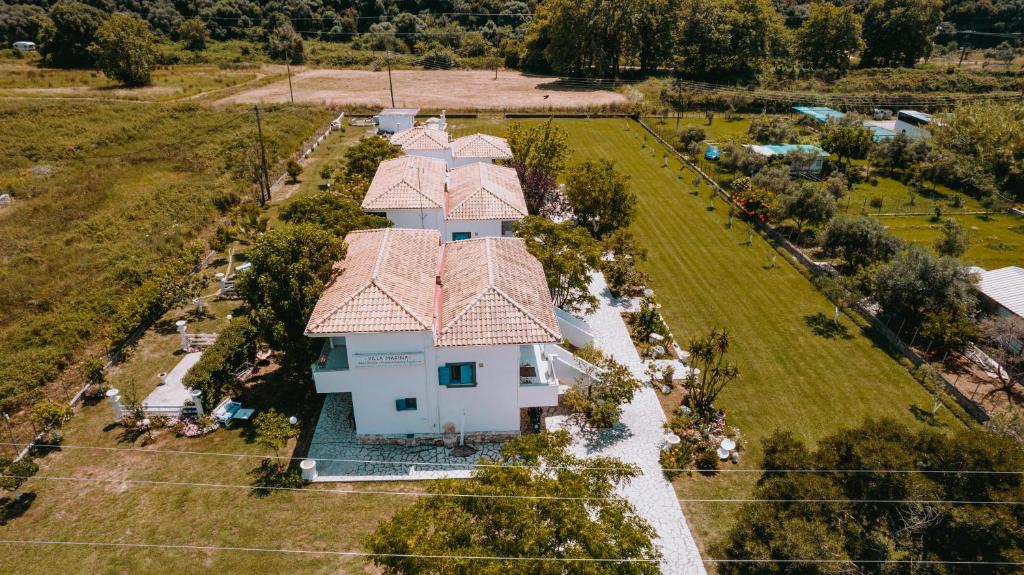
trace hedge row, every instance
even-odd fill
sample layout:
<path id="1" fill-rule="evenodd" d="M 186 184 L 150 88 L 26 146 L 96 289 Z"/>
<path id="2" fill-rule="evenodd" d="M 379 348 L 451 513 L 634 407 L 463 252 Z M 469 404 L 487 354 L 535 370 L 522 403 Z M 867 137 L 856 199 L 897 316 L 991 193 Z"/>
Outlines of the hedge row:
<path id="1" fill-rule="evenodd" d="M 211 409 L 225 396 L 238 391 L 240 385 L 234 374 L 246 363 L 255 359 L 257 331 L 247 318 L 235 318 L 219 335 L 214 344 L 204 351 L 200 359 L 184 378 L 183 385 L 187 388 L 202 391 L 202 401 L 205 409 Z"/>

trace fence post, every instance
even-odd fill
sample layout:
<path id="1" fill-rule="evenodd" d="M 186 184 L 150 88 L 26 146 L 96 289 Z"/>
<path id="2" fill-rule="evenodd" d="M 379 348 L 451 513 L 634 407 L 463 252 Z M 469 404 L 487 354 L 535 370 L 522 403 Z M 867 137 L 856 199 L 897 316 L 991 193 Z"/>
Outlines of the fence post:
<path id="1" fill-rule="evenodd" d="M 12 425 L 9 417 L 6 412 L 3 412 L 2 415 L 6 425 L 9 434 L 12 451 L 12 458 L 16 458 L 18 454 L 16 439 L 14 434 Z"/>

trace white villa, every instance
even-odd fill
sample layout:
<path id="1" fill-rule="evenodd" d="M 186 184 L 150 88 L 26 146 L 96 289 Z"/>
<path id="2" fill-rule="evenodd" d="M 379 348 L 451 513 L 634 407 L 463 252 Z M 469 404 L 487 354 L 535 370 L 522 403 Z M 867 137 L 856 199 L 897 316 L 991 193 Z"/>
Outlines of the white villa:
<path id="1" fill-rule="evenodd" d="M 390 137 L 391 143 L 401 147 L 406 155 L 443 159 L 451 169 L 479 162 L 492 163 L 496 160 L 511 159 L 513 154 L 505 138 L 478 133 L 451 140 L 449 134 L 442 129 L 428 125 L 418 126 L 396 133 Z"/>
<path id="2" fill-rule="evenodd" d="M 447 171 L 445 162 L 439 158 L 410 155 L 381 162 L 362 203 L 362 209 L 367 212 L 385 215 L 399 228 L 436 230 L 444 241 L 512 235 L 514 222 L 526 217 L 528 212 L 521 186 L 515 169 L 484 162 L 475 162 Z"/>
<path id="3" fill-rule="evenodd" d="M 365 443 L 434 441 L 443 431 L 457 432 L 481 441 L 519 436 L 524 408 L 557 405 L 560 378 L 570 381 L 578 375 L 567 371 L 571 355 L 556 345 L 563 338 L 541 266 L 518 238 L 488 237 L 444 244 L 438 231 L 391 228 L 351 232 L 347 237 L 347 257 L 335 265 L 336 277 L 325 289 L 307 324 L 305 335 L 324 340 L 322 355 L 312 368 L 317 392 L 325 394 L 351 394 L 357 439 Z"/>

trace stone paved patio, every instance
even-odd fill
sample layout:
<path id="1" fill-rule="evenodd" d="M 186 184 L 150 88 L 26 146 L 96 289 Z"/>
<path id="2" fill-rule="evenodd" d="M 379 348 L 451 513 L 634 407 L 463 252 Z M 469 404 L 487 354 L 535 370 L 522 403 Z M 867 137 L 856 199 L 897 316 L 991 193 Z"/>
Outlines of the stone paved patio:
<path id="1" fill-rule="evenodd" d="M 450 455 L 450 450 L 437 446 L 362 445 L 356 442 L 354 429 L 351 423 L 352 406 L 350 394 L 327 394 L 309 449 L 308 458 L 318 460 L 318 482 L 345 481 L 378 481 L 435 479 L 444 477 L 465 478 L 470 476 L 472 465 L 484 457 L 496 458 L 502 444 L 497 442 L 489 443 L 466 443 L 478 451 L 469 457 L 455 457 Z"/>
<path id="2" fill-rule="evenodd" d="M 666 419 L 654 389 L 645 385 L 630 404 L 624 406 L 622 419 L 614 428 L 598 433 L 586 432 L 567 424 L 563 416 L 549 417 L 546 422 L 549 429 L 565 428 L 574 436 L 573 448 L 579 456 L 611 456 L 639 466 L 644 474 L 634 479 L 622 490 L 622 494 L 632 502 L 641 516 L 654 526 L 657 532 L 656 542 L 663 555 L 661 570 L 665 575 L 704 575 L 706 570 L 671 483 L 663 477 L 658 458 L 665 431 L 663 427 Z M 627 367 L 642 381 L 646 379 L 645 366 L 632 343 L 622 315 L 623 304 L 612 297 L 601 274 L 594 274 L 590 290 L 599 298 L 600 308 L 586 319 L 594 332 L 596 346 Z"/>
<path id="3" fill-rule="evenodd" d="M 185 355 L 166 376 L 163 384 L 157 386 L 146 398 L 143 403 L 146 407 L 181 407 L 188 401 L 192 399 L 191 393 L 182 383 L 183 379 L 188 372 L 201 358 L 202 352 L 193 352 Z"/>

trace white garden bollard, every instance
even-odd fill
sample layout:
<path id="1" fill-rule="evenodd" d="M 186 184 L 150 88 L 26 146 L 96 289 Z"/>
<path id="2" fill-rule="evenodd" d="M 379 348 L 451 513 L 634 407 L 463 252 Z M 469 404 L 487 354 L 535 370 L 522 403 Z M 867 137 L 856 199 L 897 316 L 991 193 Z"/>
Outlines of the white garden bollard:
<path id="1" fill-rule="evenodd" d="M 123 417 L 124 414 L 123 409 L 120 403 L 120 399 L 119 390 L 112 388 L 106 392 L 106 396 L 112 407 L 115 421 L 120 421 Z"/>
<path id="2" fill-rule="evenodd" d="M 189 349 L 189 339 L 187 333 L 187 320 L 179 320 L 175 322 L 177 330 L 180 335 L 181 343 L 181 349 L 187 352 Z"/>
<path id="3" fill-rule="evenodd" d="M 311 482 L 315 480 L 318 476 L 317 463 L 315 459 L 306 459 L 300 462 L 301 476 L 304 481 Z"/>
<path id="4" fill-rule="evenodd" d="M 193 402 L 195 406 L 197 415 L 203 415 L 204 412 L 201 399 L 202 391 L 200 390 L 190 390 L 190 395 Z"/>

